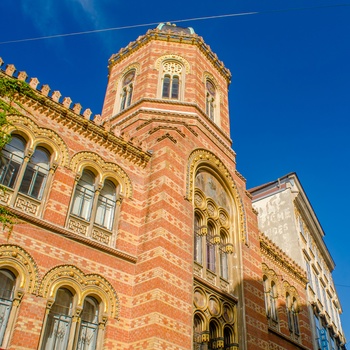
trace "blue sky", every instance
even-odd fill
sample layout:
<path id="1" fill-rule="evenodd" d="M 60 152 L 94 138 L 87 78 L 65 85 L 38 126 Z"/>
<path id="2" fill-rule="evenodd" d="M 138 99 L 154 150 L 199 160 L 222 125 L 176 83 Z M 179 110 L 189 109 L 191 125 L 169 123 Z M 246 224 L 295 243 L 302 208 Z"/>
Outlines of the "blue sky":
<path id="1" fill-rule="evenodd" d="M 229 96 L 233 147 L 237 154 L 237 168 L 247 180 L 248 188 L 276 179 L 290 172 L 297 173 L 326 234 L 325 240 L 337 265 L 333 275 L 344 311 L 342 321 L 345 334 L 350 340 L 350 275 L 348 271 L 350 264 L 350 245 L 348 200 L 350 192 L 347 182 L 350 171 L 349 159 L 350 105 L 350 0 L 339 3 L 335 0 L 263 0 L 222 0 L 218 1 L 204 0 L 166 2 L 157 0 L 129 2 L 117 0 L 2 0 L 2 18 L 0 22 L 0 55 L 6 64 L 14 64 L 19 71 L 23 71 L 66 96 L 97 114 L 101 112 L 107 79 L 107 61 L 111 55 L 156 25 L 151 25 L 91 34 L 3 44 L 8 41 L 85 31 L 246 12 L 259 12 L 252 15 L 183 22 L 181 26 L 192 26 L 232 72 Z"/>

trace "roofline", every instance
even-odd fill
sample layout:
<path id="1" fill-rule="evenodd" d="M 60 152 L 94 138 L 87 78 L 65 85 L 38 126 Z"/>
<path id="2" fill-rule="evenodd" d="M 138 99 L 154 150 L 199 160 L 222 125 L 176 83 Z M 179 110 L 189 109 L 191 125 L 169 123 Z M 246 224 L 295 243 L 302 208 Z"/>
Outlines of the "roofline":
<path id="1" fill-rule="evenodd" d="M 298 192 L 295 198 L 295 203 L 300 211 L 304 212 L 306 218 L 313 231 L 318 233 L 313 236 L 319 248 L 322 252 L 326 258 L 327 264 L 331 271 L 333 271 L 335 267 L 335 263 L 323 239 L 325 233 L 313 207 L 296 173 L 297 172 L 291 172 L 273 181 L 266 183 L 248 190 L 252 197 L 252 203 L 257 200 L 268 196 L 272 193 L 276 193 L 285 190 L 281 186 L 286 180 L 293 179 L 295 182 L 298 189 Z M 257 198 L 257 195 L 266 192 L 269 188 L 272 191 L 264 196 Z M 274 190 L 275 186 L 278 189 Z"/>
<path id="2" fill-rule="evenodd" d="M 229 85 L 230 84 L 232 75 L 230 71 L 225 67 L 223 62 L 219 60 L 217 55 L 210 49 L 210 46 L 205 43 L 202 37 L 193 32 L 192 34 L 180 33 L 176 33 L 169 31 L 165 32 L 161 30 L 157 27 L 157 28 L 148 30 L 145 34 L 140 36 L 134 41 L 129 43 L 125 48 L 121 48 L 119 52 L 112 55 L 108 62 L 109 62 L 109 70 L 117 63 L 124 59 L 137 50 L 141 47 L 153 40 L 157 40 L 171 42 L 175 42 L 184 44 L 195 45 L 202 51 L 207 58 L 225 79 Z"/>

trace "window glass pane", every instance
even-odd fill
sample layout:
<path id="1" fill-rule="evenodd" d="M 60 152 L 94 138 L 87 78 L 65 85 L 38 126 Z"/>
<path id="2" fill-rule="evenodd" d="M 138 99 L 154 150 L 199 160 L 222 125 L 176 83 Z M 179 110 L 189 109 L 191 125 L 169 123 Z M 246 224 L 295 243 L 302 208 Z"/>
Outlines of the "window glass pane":
<path id="1" fill-rule="evenodd" d="M 233 343 L 233 339 L 232 332 L 229 328 L 226 327 L 224 330 L 224 349 L 230 349 L 230 345 Z"/>
<path id="2" fill-rule="evenodd" d="M 201 350 L 202 338 L 202 321 L 198 315 L 196 315 L 194 316 L 193 329 L 193 349 L 196 350 Z"/>
<path id="3" fill-rule="evenodd" d="M 15 284 L 15 277 L 13 273 L 7 270 L 0 270 L 0 345 L 2 344 L 3 338 L 5 334 L 7 325 L 11 310 L 12 306 L 13 296 L 13 292 Z"/>
<path id="4" fill-rule="evenodd" d="M 110 180 L 106 180 L 103 188 L 102 189 L 98 199 L 98 204 L 96 214 L 95 223 L 110 230 L 113 226 L 114 215 L 115 211 L 116 203 L 116 187 L 114 183 Z"/>
<path id="5" fill-rule="evenodd" d="M 14 135 L 10 143 L 6 145 L 2 151 L 0 161 L 0 183 L 5 186 L 13 188 L 18 174 L 21 166 L 23 163 L 25 146 L 26 144 L 24 139 L 18 135 Z"/>
<path id="6" fill-rule="evenodd" d="M 227 279 L 228 279 L 228 256 L 224 248 L 221 247 L 220 250 L 220 274 L 222 278 Z M 222 245 L 223 245 L 224 247 L 227 242 L 227 236 L 223 230 L 220 235 L 220 240 Z"/>
<path id="7" fill-rule="evenodd" d="M 135 70 L 133 70 L 129 72 L 125 77 L 123 81 L 123 86 L 126 86 L 130 84 L 133 80 L 135 76 Z"/>
<path id="8" fill-rule="evenodd" d="M 165 75 L 164 77 L 163 84 L 162 97 L 165 98 L 169 98 L 170 92 L 170 77 L 169 75 Z"/>
<path id="9" fill-rule="evenodd" d="M 172 80 L 172 89 L 171 98 L 174 99 L 178 99 L 179 95 L 179 78 L 178 76 L 174 76 Z"/>
<path id="10" fill-rule="evenodd" d="M 214 235 L 214 231 L 213 227 L 209 225 L 208 228 L 207 248 L 207 268 L 212 271 L 215 272 L 216 270 L 216 252 L 215 245 L 210 242 L 211 237 Z"/>
<path id="11" fill-rule="evenodd" d="M 71 323 L 71 310 L 73 297 L 70 291 L 63 288 L 58 289 L 55 301 L 48 315 L 42 345 L 42 349 L 49 350 L 66 350 L 68 342 Z"/>
<path id="12" fill-rule="evenodd" d="M 214 322 L 210 322 L 209 327 L 209 337 L 208 350 L 212 350 L 216 348 L 216 344 L 215 343 L 217 336 L 217 328 Z"/>
<path id="13" fill-rule="evenodd" d="M 294 333 L 298 335 L 300 334 L 299 329 L 299 323 L 297 309 L 297 302 L 295 298 L 293 298 L 292 308 L 291 312 L 292 310 L 293 321 Z"/>
<path id="14" fill-rule="evenodd" d="M 133 90 L 133 86 L 134 85 L 130 84 L 128 93 L 127 106 L 130 106 L 132 97 Z"/>
<path id="15" fill-rule="evenodd" d="M 226 252 L 222 252 L 220 253 L 221 257 L 221 277 L 225 279 L 228 279 L 228 257 Z"/>
<path id="16" fill-rule="evenodd" d="M 122 91 L 121 104 L 121 109 L 120 109 L 121 111 L 125 109 L 126 100 L 127 92 L 126 88 L 125 87 Z"/>
<path id="17" fill-rule="evenodd" d="M 44 149 L 40 147 L 38 147 L 31 158 L 30 162 L 29 162 L 25 171 L 19 191 L 32 197 L 39 199 L 43 198 L 42 197 L 49 169 L 50 154 Z"/>
<path id="18" fill-rule="evenodd" d="M 76 187 L 72 206 L 71 213 L 88 221 L 90 218 L 94 195 L 94 188 L 95 176 L 92 172 L 88 170 L 84 170 L 82 175 Z"/>
<path id="19" fill-rule="evenodd" d="M 209 94 L 214 97 L 215 95 L 215 89 L 214 85 L 211 81 L 207 80 L 206 83 L 206 87 Z"/>
<path id="20" fill-rule="evenodd" d="M 7 270 L 0 270 L 0 298 L 3 299 L 12 300 L 13 296 L 13 292 L 15 280 L 15 277 L 13 273 Z"/>
<path id="21" fill-rule="evenodd" d="M 212 120 L 214 120 L 214 104 L 212 100 L 210 101 L 209 110 L 210 108 L 209 118 Z"/>
<path id="22" fill-rule="evenodd" d="M 202 264 L 202 236 L 201 236 L 199 231 L 200 229 L 200 219 L 197 214 L 196 216 L 195 214 L 194 233 L 194 260 L 201 264 Z"/>
<path id="23" fill-rule="evenodd" d="M 78 339 L 77 350 L 93 350 L 96 348 L 96 344 L 98 329 L 98 304 L 96 300 L 91 297 L 87 297 L 84 302 L 83 308 L 81 316 L 81 322 Z"/>
<path id="24" fill-rule="evenodd" d="M 271 283 L 270 296 L 270 303 L 271 313 L 271 317 L 273 320 L 277 320 L 277 316 L 276 299 L 276 294 L 277 296 L 276 290 L 276 286 L 274 282 Z"/>
<path id="25" fill-rule="evenodd" d="M 264 276 L 263 279 L 264 292 L 265 300 L 266 316 L 269 317 L 270 317 L 270 308 L 269 303 L 270 305 L 269 292 L 269 284 L 268 280 L 266 276 Z"/>

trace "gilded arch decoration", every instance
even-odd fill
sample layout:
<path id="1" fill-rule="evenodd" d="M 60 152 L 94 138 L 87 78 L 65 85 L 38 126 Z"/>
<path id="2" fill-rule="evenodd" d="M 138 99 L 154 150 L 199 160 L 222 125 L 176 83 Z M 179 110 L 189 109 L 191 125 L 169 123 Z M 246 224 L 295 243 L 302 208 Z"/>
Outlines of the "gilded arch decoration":
<path id="1" fill-rule="evenodd" d="M 80 152 L 73 156 L 70 165 L 71 169 L 76 173 L 81 174 L 84 166 L 89 166 L 95 169 L 99 172 L 100 178 L 102 181 L 107 175 L 111 175 L 117 180 L 121 187 L 120 194 L 129 198 L 132 196 L 132 184 L 130 179 L 128 175 L 116 164 L 104 161 L 97 153 L 85 152 Z"/>
<path id="2" fill-rule="evenodd" d="M 237 302 L 237 301 L 222 295 L 200 284 L 195 284 L 194 289 L 194 307 L 193 316 L 194 322 L 193 326 L 194 335 L 193 339 L 194 343 L 198 345 L 209 342 L 210 334 L 210 323 L 214 324 L 217 332 L 215 342 L 219 341 L 222 342 L 222 348 L 224 347 L 223 340 L 224 332 L 225 328 L 230 330 L 232 338 L 230 343 L 238 346 Z"/>
<path id="3" fill-rule="evenodd" d="M 243 202 L 236 185 L 228 169 L 218 157 L 211 152 L 203 149 L 197 149 L 192 152 L 189 157 L 187 172 L 186 185 L 186 194 L 185 198 L 189 201 L 193 202 L 192 201 L 194 198 L 194 191 L 195 177 L 198 169 L 204 166 L 206 166 L 211 169 L 220 176 L 227 186 L 233 197 L 238 211 L 240 227 L 239 227 L 241 234 L 241 240 L 246 243 L 247 239 L 246 219 Z"/>
<path id="4" fill-rule="evenodd" d="M 114 87 L 114 91 L 116 91 L 118 90 L 118 86 L 121 80 L 122 80 L 126 73 L 132 70 L 135 70 L 137 76 L 140 72 L 140 64 L 136 62 L 134 63 L 133 63 L 124 68 L 119 74 L 115 82 Z"/>
<path id="5" fill-rule="evenodd" d="M 43 278 L 39 290 L 39 296 L 49 299 L 53 299 L 58 288 L 63 286 L 74 289 L 78 296 L 78 306 L 82 306 L 84 299 L 87 295 L 93 295 L 99 297 L 104 306 L 104 312 L 109 316 L 117 319 L 119 314 L 119 302 L 117 294 L 113 287 L 105 278 L 98 274 L 86 274 L 74 265 L 60 265 L 49 270 Z"/>
<path id="6" fill-rule="evenodd" d="M 207 79 L 213 82 L 217 91 L 218 95 L 220 98 L 220 102 L 222 102 L 222 92 L 218 83 L 217 79 L 209 72 L 205 71 L 203 74 L 203 83 L 205 84 L 207 80 Z"/>
<path id="7" fill-rule="evenodd" d="M 53 149 L 54 158 L 53 162 L 63 166 L 67 167 L 69 162 L 69 155 L 67 146 L 63 140 L 56 133 L 49 129 L 40 127 L 36 124 L 30 119 L 21 115 L 12 115 L 8 117 L 10 124 L 8 131 L 11 132 L 15 130 L 23 134 L 27 135 L 30 147 L 33 148 L 38 144 L 45 144 L 51 147 L 52 151 Z"/>
<path id="8" fill-rule="evenodd" d="M 187 60 L 180 56 L 173 54 L 169 55 L 164 55 L 160 57 L 156 60 L 155 67 L 158 71 L 159 71 L 161 63 L 164 61 L 168 60 L 172 60 L 181 62 L 185 68 L 186 73 L 187 75 L 190 71 L 190 66 Z"/>
<path id="9" fill-rule="evenodd" d="M 299 307 L 301 305 L 301 301 L 298 293 L 295 287 L 290 285 L 289 282 L 285 281 L 283 283 L 282 289 L 283 287 L 283 293 L 284 297 L 287 293 L 292 297 L 296 297 L 295 298 Z"/>
<path id="10" fill-rule="evenodd" d="M 18 287 L 22 290 L 34 294 L 36 293 L 38 288 L 39 282 L 39 277 L 37 265 L 31 255 L 19 246 L 15 245 L 4 244 L 0 246 L 0 268 L 6 268 L 17 272 L 19 280 L 19 284 Z"/>
<path id="11" fill-rule="evenodd" d="M 265 275 L 271 284 L 271 282 L 274 282 L 278 290 L 280 290 L 280 286 L 281 287 L 278 280 L 278 276 L 274 270 L 270 269 L 267 265 L 263 263 L 262 265 L 262 269 L 263 275 Z"/>

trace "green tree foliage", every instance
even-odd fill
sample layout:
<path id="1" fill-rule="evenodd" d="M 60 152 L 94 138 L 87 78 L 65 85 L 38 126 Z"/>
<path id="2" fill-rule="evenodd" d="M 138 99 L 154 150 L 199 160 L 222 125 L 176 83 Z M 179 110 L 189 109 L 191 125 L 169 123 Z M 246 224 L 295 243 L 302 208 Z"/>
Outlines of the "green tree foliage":
<path id="1" fill-rule="evenodd" d="M 18 114 L 17 110 L 13 107 L 16 95 L 23 95 L 34 96 L 33 92 L 27 83 L 17 80 L 6 77 L 0 77 L 0 151 L 10 140 L 10 136 L 7 131 L 9 123 L 7 117 L 11 114 Z M 15 104 L 20 105 L 19 102 Z"/>
<path id="2" fill-rule="evenodd" d="M 34 97 L 34 93 L 27 83 L 11 78 L 4 76 L 0 76 L 0 152 L 6 144 L 11 140 L 11 136 L 8 131 L 9 122 L 7 116 L 20 113 L 14 107 L 14 105 L 22 106 L 15 100 L 16 96 L 25 95 L 30 97 Z M 14 225 L 17 221 L 17 217 L 6 207 L 0 204 L 0 226 L 2 223 L 3 230 L 8 232 L 7 239 L 9 239 Z M 0 194 L 5 194 L 6 188 L 0 185 Z M 0 166 L 2 162 L 0 157 Z"/>

